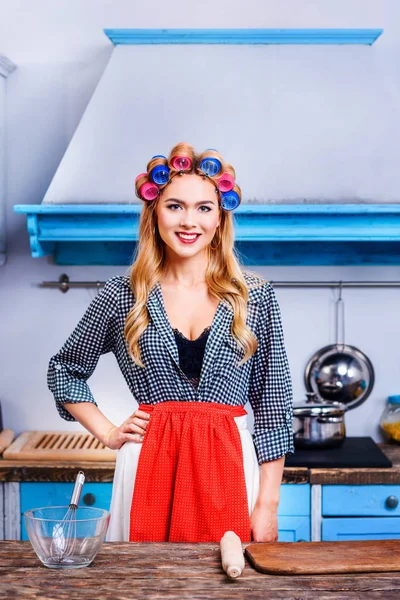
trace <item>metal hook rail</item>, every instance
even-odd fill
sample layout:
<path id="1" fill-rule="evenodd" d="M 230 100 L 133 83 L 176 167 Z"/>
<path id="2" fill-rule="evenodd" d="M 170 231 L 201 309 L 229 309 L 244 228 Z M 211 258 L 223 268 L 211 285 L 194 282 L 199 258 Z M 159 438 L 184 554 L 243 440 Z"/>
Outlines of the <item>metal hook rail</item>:
<path id="1" fill-rule="evenodd" d="M 340 292 L 344 288 L 396 288 L 400 287 L 400 281 L 271 281 L 268 282 L 275 288 L 339 288 Z M 65 293 L 72 288 L 97 288 L 98 291 L 105 285 L 106 281 L 70 281 L 68 275 L 62 274 L 57 281 L 43 281 L 38 286 L 42 288 L 56 288 Z"/>

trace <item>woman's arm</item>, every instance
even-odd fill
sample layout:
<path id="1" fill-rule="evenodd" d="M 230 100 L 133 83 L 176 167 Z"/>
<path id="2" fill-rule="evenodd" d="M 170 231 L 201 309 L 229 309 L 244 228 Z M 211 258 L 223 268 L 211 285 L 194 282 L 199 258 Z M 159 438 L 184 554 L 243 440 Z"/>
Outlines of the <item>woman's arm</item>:
<path id="1" fill-rule="evenodd" d="M 57 409 L 61 417 L 68 421 L 74 421 L 73 410 L 69 411 L 64 408 L 64 404 L 91 403 L 96 404 L 87 381 L 93 373 L 101 355 L 114 351 L 116 339 L 117 324 L 115 316 L 118 305 L 118 299 L 122 284 L 120 276 L 109 280 L 102 291 L 90 304 L 85 313 L 61 349 L 50 360 L 48 371 L 48 386 L 54 396 Z"/>
<path id="2" fill-rule="evenodd" d="M 294 452 L 292 425 L 293 405 L 291 376 L 286 351 L 280 310 L 272 287 L 267 283 L 263 290 L 263 297 L 260 304 L 256 334 L 259 344 L 253 359 L 249 390 L 249 400 L 254 413 L 254 442 L 258 458 L 260 464 L 271 461 Z"/>
<path id="3" fill-rule="evenodd" d="M 254 442 L 260 466 L 260 491 L 251 518 L 252 533 L 255 541 L 277 541 L 277 513 L 285 456 L 294 452 L 292 426 L 292 389 L 290 371 L 286 353 L 280 310 L 272 287 L 268 283 L 263 290 L 264 295 L 260 305 L 257 331 L 256 333 L 259 345 L 253 361 L 249 392 L 249 400 L 254 412 Z"/>
<path id="4" fill-rule="evenodd" d="M 84 427 L 106 446 L 112 449 L 119 449 L 125 442 L 129 441 L 139 443 L 143 440 L 144 435 L 150 416 L 146 413 L 139 410 L 135 411 L 121 426 L 117 427 L 110 421 L 105 416 L 96 405 L 90 402 L 81 402 L 77 403 L 64 403 L 64 408 Z"/>
<path id="5" fill-rule="evenodd" d="M 262 463 L 260 470 L 260 487 L 258 497 L 251 516 L 251 528 L 253 536 L 253 540 L 257 542 L 273 542 L 278 540 L 278 532 L 277 513 L 280 496 L 280 487 L 282 479 L 285 457 L 283 457 L 267 462 Z"/>

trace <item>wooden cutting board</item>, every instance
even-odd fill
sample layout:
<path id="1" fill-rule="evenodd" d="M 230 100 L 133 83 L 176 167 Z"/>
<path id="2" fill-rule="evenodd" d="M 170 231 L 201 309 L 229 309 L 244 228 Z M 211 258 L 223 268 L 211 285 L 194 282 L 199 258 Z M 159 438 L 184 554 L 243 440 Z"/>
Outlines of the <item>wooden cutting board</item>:
<path id="1" fill-rule="evenodd" d="M 84 432 L 35 431 L 23 432 L 4 452 L 3 459 L 45 461 L 98 461 L 115 462 L 116 458 L 116 451 L 108 449 L 91 434 Z"/>
<path id="2" fill-rule="evenodd" d="M 256 543 L 248 545 L 245 552 L 248 559 L 255 569 L 264 573 L 282 575 L 305 574 L 333 574 L 400 571 L 400 540 L 370 540 L 366 541 L 318 542 L 298 542 Z"/>

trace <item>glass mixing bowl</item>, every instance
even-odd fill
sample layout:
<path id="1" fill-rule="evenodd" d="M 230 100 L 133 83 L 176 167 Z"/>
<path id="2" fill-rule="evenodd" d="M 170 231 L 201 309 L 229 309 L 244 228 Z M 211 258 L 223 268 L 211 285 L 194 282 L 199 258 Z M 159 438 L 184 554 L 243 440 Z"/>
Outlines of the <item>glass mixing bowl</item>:
<path id="1" fill-rule="evenodd" d="M 38 557 L 45 566 L 52 568 L 79 568 L 89 566 L 102 546 L 110 519 L 109 511 L 91 507 L 80 507 L 72 511 L 67 505 L 57 507 L 46 507 L 28 510 L 23 515 L 31 544 Z"/>

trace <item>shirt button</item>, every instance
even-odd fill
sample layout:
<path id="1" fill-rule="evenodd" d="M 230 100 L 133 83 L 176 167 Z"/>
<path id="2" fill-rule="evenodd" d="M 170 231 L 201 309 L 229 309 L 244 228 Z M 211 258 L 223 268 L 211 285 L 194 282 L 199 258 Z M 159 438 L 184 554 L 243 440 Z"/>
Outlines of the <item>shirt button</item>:
<path id="1" fill-rule="evenodd" d="M 58 364 L 56 366 L 55 364 L 55 368 L 58 372 L 59 371 L 62 369 L 62 366 Z"/>

